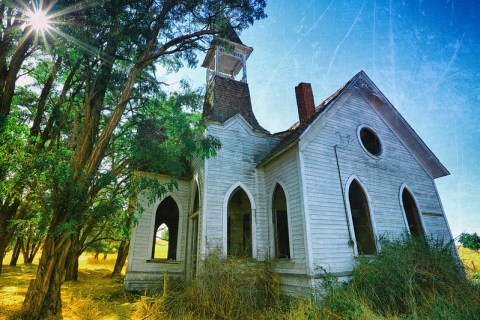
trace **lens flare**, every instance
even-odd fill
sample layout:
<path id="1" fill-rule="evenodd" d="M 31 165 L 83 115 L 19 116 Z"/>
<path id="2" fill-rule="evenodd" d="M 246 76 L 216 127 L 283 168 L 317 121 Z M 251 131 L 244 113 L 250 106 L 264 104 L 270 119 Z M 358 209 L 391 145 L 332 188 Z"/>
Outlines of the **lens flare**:
<path id="1" fill-rule="evenodd" d="M 34 29 L 38 31 L 43 32 L 47 31 L 51 26 L 50 18 L 47 15 L 45 11 L 34 9 L 36 10 L 28 12 L 27 17 L 28 15 L 28 24 Z"/>

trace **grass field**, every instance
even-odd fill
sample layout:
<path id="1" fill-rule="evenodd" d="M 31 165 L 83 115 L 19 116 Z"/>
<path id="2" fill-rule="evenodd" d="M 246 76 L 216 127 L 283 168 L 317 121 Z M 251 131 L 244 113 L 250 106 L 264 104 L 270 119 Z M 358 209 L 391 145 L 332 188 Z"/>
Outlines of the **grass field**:
<path id="1" fill-rule="evenodd" d="M 167 259 L 168 253 L 168 246 L 169 242 L 165 240 L 160 239 L 156 241 L 155 249 L 155 253 L 154 257 L 160 259 Z"/>
<path id="2" fill-rule="evenodd" d="M 131 319 L 136 309 L 135 305 L 137 297 L 123 291 L 122 279 L 113 279 L 109 277 L 116 259 L 116 255 L 111 254 L 104 260 L 101 254 L 99 260 L 95 260 L 92 253 L 80 256 L 79 265 L 79 278 L 77 282 L 67 282 L 62 286 L 63 318 L 68 319 Z M 17 267 L 9 267 L 10 256 L 8 253 L 5 259 L 6 265 L 0 278 L 0 319 L 8 319 L 20 310 L 30 280 L 34 278 L 38 261 L 38 257 L 33 265 L 24 265 L 20 259 Z"/>
<path id="3" fill-rule="evenodd" d="M 145 304 L 145 297 L 137 296 L 125 292 L 123 288 L 122 279 L 113 279 L 108 276 L 113 268 L 116 256 L 111 253 L 105 261 L 101 254 L 99 260 L 95 260 L 92 254 L 85 254 L 80 257 L 79 282 L 69 282 L 62 285 L 63 319 L 143 319 L 145 314 L 138 316 L 137 310 L 142 308 Z M 38 259 L 34 261 L 34 265 L 24 265 L 20 259 L 17 267 L 9 267 L 10 255 L 6 255 L 3 273 L 0 277 L 0 319 L 9 319 L 19 311 L 30 281 L 35 275 Z M 470 277 L 476 282 L 476 275 L 480 275 L 480 254 L 464 248 L 459 248 L 459 253 Z M 477 270 L 472 270 L 474 265 Z"/>
<path id="4" fill-rule="evenodd" d="M 472 250 L 460 247 L 458 249 L 459 254 L 468 276 L 476 283 L 480 283 L 480 253 L 476 252 Z"/>

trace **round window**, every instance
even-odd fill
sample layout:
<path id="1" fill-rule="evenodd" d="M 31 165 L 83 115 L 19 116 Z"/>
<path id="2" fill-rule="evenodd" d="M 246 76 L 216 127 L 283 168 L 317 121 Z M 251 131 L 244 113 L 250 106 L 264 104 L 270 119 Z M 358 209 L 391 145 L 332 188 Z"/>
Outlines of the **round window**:
<path id="1" fill-rule="evenodd" d="M 381 143 L 379 138 L 375 132 L 371 129 L 367 127 L 362 127 L 360 130 L 359 134 L 361 143 L 364 149 L 369 153 L 374 156 L 378 156 L 381 154 L 382 150 Z"/>

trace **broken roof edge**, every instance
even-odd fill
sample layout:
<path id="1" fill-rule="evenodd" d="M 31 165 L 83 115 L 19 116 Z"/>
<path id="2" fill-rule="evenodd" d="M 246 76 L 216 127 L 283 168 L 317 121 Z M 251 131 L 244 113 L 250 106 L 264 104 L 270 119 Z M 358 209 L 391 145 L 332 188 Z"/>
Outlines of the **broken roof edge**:
<path id="1" fill-rule="evenodd" d="M 330 106 L 332 102 L 336 101 L 340 95 L 348 89 L 348 88 L 363 71 L 363 70 L 359 72 L 343 85 L 332 94 L 315 108 L 315 113 L 308 122 L 304 125 L 300 127 L 299 121 L 296 122 L 287 130 L 275 133 L 272 135 L 281 135 L 290 131 L 277 146 L 273 148 L 271 152 L 263 159 L 258 163 L 257 168 L 266 164 L 271 160 L 283 153 L 283 148 L 289 149 L 294 142 L 298 142 L 301 136 L 304 132 L 319 116 L 326 109 Z"/>
<path id="2" fill-rule="evenodd" d="M 400 121 L 396 124 L 403 126 L 406 130 L 415 140 L 420 148 L 415 148 L 407 143 L 402 142 L 407 149 L 422 167 L 428 166 L 430 170 L 425 170 L 429 176 L 433 179 L 449 175 L 450 173 L 431 150 L 388 99 L 363 70 L 361 70 L 336 91 L 316 107 L 314 116 L 303 126 L 299 126 L 299 121 L 295 122 L 288 130 L 279 132 L 274 134 L 283 134 L 289 131 L 292 132 L 285 136 L 272 150 L 267 156 L 258 163 L 257 168 L 263 166 L 275 158 L 284 153 L 283 149 L 288 149 L 295 143 L 302 139 L 306 132 L 324 111 L 329 107 L 345 92 L 352 87 L 355 86 L 356 91 L 363 97 L 368 104 L 374 107 L 368 100 L 366 96 L 367 92 L 374 95 L 382 101 L 396 117 Z M 386 123 L 392 130 L 398 134 L 398 130 L 394 130 L 391 125 L 395 125 L 383 118 Z M 357 81 L 364 81 L 356 86 Z M 431 165 L 435 165 L 433 169 Z"/>
<path id="3" fill-rule="evenodd" d="M 438 173 L 431 172 L 433 173 L 428 175 L 434 179 L 450 175 L 450 173 L 433 152 L 427 145 L 390 101 L 369 77 L 363 70 L 358 73 L 361 73 L 364 81 L 367 81 L 372 88 L 366 88 L 362 83 L 360 86 L 362 90 L 357 90 L 366 101 L 368 103 L 373 106 L 368 100 L 367 94 L 369 93 L 373 94 L 376 93 L 380 95 L 380 100 L 383 100 L 385 104 L 389 107 L 392 112 L 404 127 L 413 137 L 424 152 L 424 156 L 420 155 L 423 161 L 428 162 L 429 159 L 433 160 L 433 163 L 436 164 L 438 170 L 434 170 Z M 408 147 L 401 139 L 402 143 L 416 159 L 414 149 L 412 146 Z M 392 123 L 384 119 L 385 123 L 390 127 Z M 418 158 L 416 160 L 420 162 Z"/>

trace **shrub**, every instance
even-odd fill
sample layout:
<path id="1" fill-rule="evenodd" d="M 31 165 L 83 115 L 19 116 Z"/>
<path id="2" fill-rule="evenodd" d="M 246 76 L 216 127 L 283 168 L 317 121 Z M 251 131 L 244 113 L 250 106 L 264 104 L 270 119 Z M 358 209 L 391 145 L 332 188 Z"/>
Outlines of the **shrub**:
<path id="1" fill-rule="evenodd" d="M 480 290 L 467 280 L 464 273 L 452 251 L 452 245 L 445 245 L 440 241 L 434 241 L 407 237 L 406 239 L 382 242 L 382 250 L 376 258 L 360 258 L 349 282 L 328 287 L 329 294 L 319 307 L 318 314 L 326 318 L 333 318 L 352 319 L 365 318 L 367 313 L 372 312 L 368 318 L 376 316 L 383 317 L 397 317 L 419 319 L 478 319 L 480 312 Z"/>
<path id="2" fill-rule="evenodd" d="M 144 304 L 143 314 L 151 314 L 155 318 L 168 316 L 172 319 L 250 319 L 263 311 L 276 308 L 279 302 L 280 292 L 279 279 L 271 263 L 234 258 L 223 259 L 219 253 L 212 253 L 204 260 L 198 276 L 183 288 L 175 290 L 167 290 L 162 297 L 157 298 L 150 304 Z"/>

